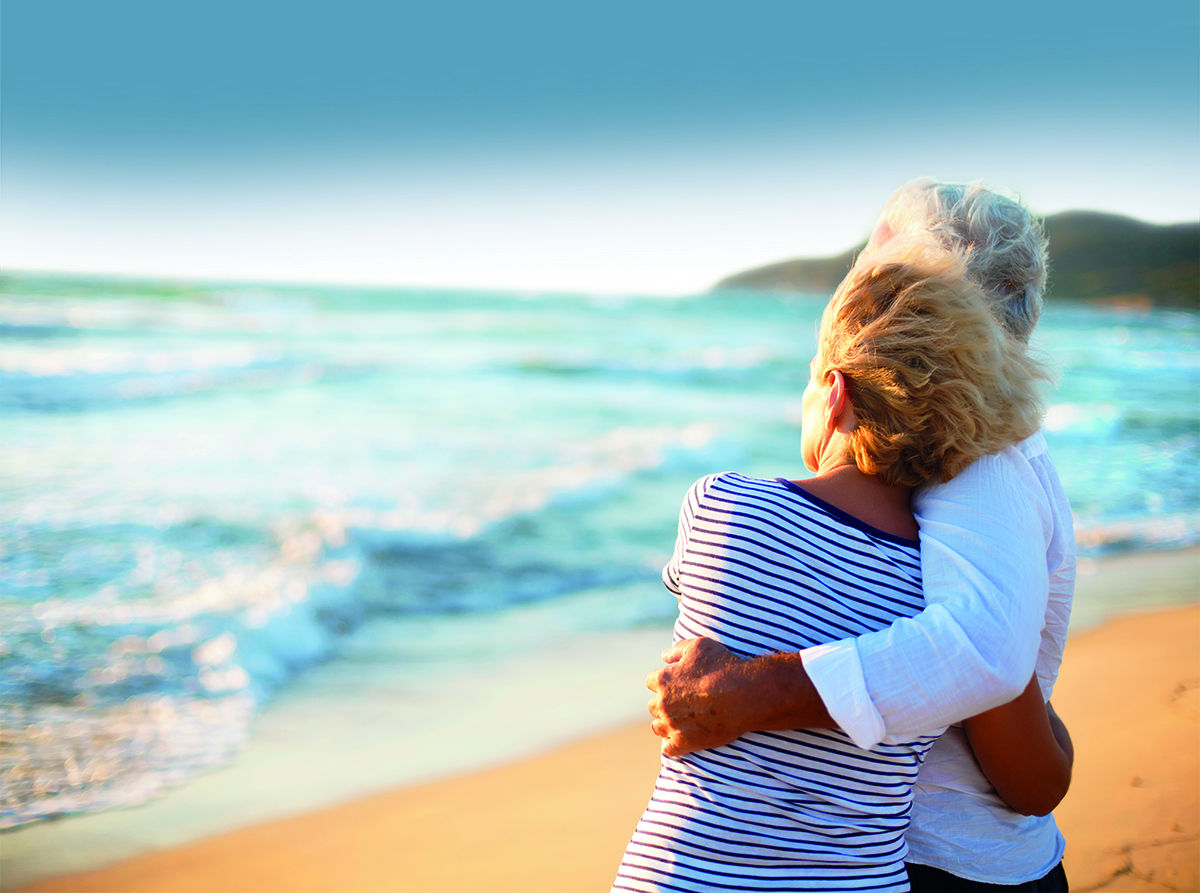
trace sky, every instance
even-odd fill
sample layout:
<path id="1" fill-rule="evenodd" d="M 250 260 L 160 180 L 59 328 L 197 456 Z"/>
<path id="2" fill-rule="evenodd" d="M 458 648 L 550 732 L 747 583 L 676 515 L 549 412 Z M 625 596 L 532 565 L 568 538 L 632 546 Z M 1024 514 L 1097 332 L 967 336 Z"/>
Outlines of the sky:
<path id="1" fill-rule="evenodd" d="M 650 294 L 693 294 L 740 270 L 792 257 L 833 255 L 864 241 L 885 198 L 906 180 L 922 175 L 1013 190 L 1039 215 L 1077 208 L 1108 211 L 1161 223 L 1198 219 L 1200 207 L 1200 7 L 1193 0 L 1106 4 L 1059 2 L 776 3 L 348 2 L 329 3 L 6 0 L 0 8 L 0 267 L 14 269 L 227 279 Z"/>

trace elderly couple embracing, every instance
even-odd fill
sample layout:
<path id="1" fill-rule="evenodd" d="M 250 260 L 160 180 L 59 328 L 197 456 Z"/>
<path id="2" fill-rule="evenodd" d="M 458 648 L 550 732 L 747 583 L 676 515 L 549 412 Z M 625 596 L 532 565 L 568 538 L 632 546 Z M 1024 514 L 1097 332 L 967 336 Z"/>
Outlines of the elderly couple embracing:
<path id="1" fill-rule="evenodd" d="M 1074 542 L 1070 510 L 1039 430 L 1045 369 L 1025 350 L 1040 313 L 1047 272 L 1046 242 L 1040 228 L 1020 202 L 984 188 L 916 180 L 892 195 L 869 242 L 825 310 L 804 402 L 801 459 L 814 476 L 798 481 L 721 473 L 697 481 L 684 500 L 675 550 L 662 578 L 680 602 L 674 645 L 649 680 L 654 731 L 662 738 L 662 765 L 655 792 L 625 852 L 614 890 L 908 891 L 1066 890 L 1062 838 L 1050 813 L 1070 784 L 1071 739 L 1048 703 L 1063 653 L 1074 582 Z"/>

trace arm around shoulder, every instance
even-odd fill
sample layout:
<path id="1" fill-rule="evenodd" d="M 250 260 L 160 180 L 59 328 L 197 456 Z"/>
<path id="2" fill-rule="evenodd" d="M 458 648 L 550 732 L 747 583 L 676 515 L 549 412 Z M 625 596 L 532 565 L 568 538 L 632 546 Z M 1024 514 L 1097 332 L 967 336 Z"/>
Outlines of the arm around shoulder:
<path id="1" fill-rule="evenodd" d="M 855 639 L 867 691 L 886 728 L 883 741 L 910 740 L 1009 701 L 1020 695 L 1035 666 L 1049 590 L 1047 550 L 1056 525 L 1049 498 L 1027 458 L 1013 447 L 978 460 L 949 482 L 927 487 L 914 496 L 914 512 L 921 529 L 921 567 L 926 609 L 912 618 L 902 618 L 884 630 Z"/>

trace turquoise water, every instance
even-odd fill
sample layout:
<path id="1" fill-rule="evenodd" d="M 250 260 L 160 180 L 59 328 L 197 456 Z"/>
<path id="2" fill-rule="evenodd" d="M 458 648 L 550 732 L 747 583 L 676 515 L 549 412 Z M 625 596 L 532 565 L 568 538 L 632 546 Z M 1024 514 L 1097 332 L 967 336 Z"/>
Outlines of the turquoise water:
<path id="1" fill-rule="evenodd" d="M 466 649 L 475 668 L 536 650 L 560 637 L 667 623 L 675 612 L 657 577 L 673 544 L 679 499 L 695 477 L 728 468 L 763 476 L 805 476 L 798 459 L 800 400 L 824 299 L 733 292 L 677 299 L 405 290 L 180 286 L 9 276 L 0 299 L 0 689 L 5 733 L 3 825 L 134 803 L 235 757 L 271 695 L 318 663 L 407 666 L 416 677 Z M 1045 429 L 1074 509 L 1081 554 L 1177 546 L 1200 541 L 1200 321 L 1194 312 L 1130 313 L 1070 305 L 1047 309 L 1037 343 L 1060 370 Z"/>

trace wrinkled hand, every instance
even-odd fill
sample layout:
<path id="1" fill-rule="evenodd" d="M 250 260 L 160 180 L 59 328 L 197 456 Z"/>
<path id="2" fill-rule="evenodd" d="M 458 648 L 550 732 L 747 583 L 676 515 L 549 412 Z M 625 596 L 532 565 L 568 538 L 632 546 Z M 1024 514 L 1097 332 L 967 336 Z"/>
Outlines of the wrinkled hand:
<path id="1" fill-rule="evenodd" d="M 652 718 L 651 728 L 662 740 L 661 751 L 668 756 L 681 756 L 694 751 L 727 744 L 747 730 L 737 726 L 738 687 L 746 663 L 713 639 L 697 638 L 681 641 L 662 654 L 666 665 L 648 674 L 646 684 L 653 694 L 648 704 Z"/>

